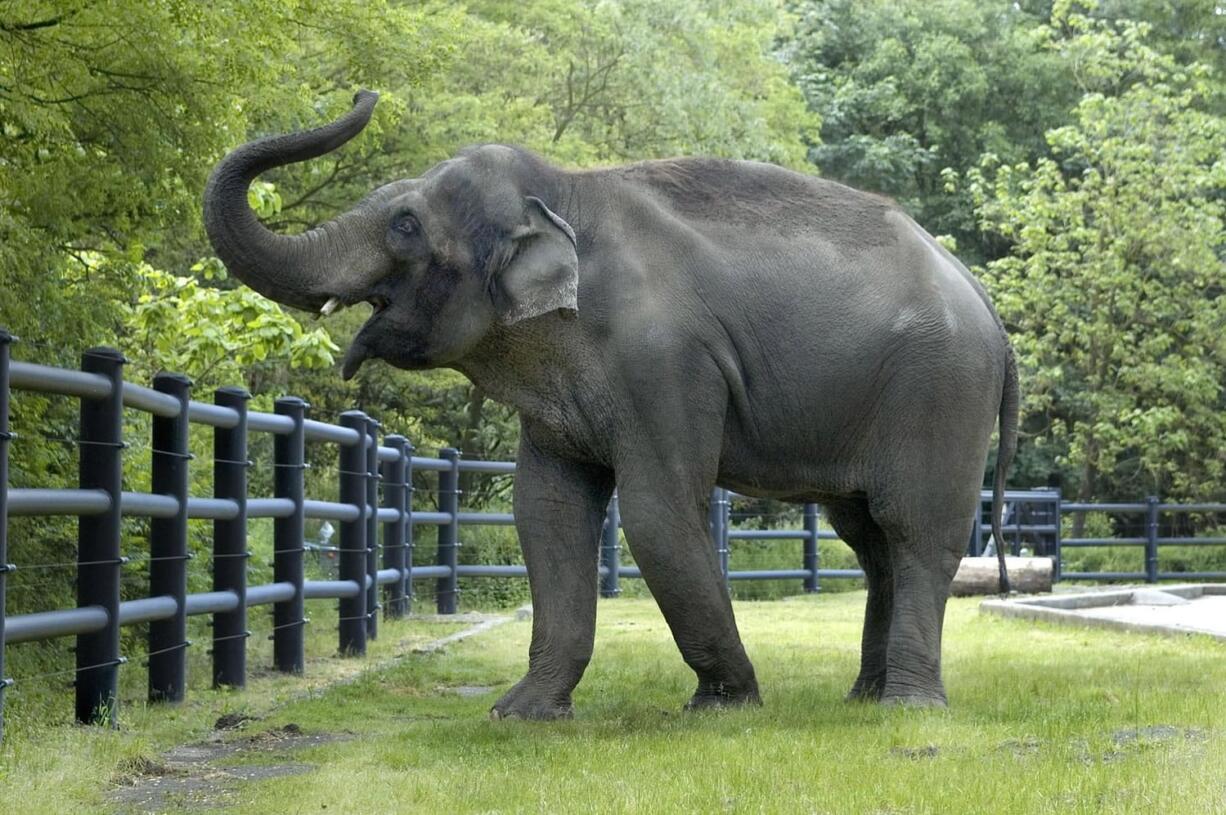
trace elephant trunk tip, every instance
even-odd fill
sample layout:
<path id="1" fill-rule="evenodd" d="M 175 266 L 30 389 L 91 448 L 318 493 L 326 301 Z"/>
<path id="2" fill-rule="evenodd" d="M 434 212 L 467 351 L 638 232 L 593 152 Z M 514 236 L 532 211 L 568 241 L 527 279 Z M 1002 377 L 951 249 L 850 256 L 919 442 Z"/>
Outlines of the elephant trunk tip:
<path id="1" fill-rule="evenodd" d="M 347 382 L 355 376 L 368 355 L 368 350 L 364 341 L 359 334 L 351 343 L 343 361 L 341 374 L 342 380 Z"/>
<path id="2" fill-rule="evenodd" d="M 345 243 L 336 239 L 351 224 L 361 227 L 363 214 L 346 213 L 333 221 L 299 235 L 281 235 L 268 231 L 248 205 L 248 189 L 255 177 L 270 169 L 315 158 L 332 151 L 354 138 L 368 123 L 380 95 L 364 88 L 355 94 L 351 110 L 333 122 L 310 130 L 258 139 L 236 148 L 215 167 L 205 187 L 203 212 L 205 229 L 217 254 L 229 271 L 256 291 L 286 305 L 316 311 L 338 296 L 344 298 L 381 271 L 358 258 L 340 256 Z M 355 275 L 347 280 L 336 270 L 354 267 Z"/>

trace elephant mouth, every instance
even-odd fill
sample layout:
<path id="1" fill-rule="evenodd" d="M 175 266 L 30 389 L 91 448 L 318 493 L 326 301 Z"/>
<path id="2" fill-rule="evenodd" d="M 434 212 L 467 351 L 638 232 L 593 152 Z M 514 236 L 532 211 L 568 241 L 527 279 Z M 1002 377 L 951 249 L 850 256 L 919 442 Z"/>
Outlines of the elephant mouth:
<path id="1" fill-rule="evenodd" d="M 353 339 L 343 360 L 341 376 L 344 381 L 349 381 L 357 372 L 366 359 L 373 355 L 369 335 L 373 326 L 390 305 L 390 301 L 382 295 L 373 294 L 365 298 L 365 302 L 369 303 L 373 309 L 371 314 Z M 334 306 L 329 312 L 327 303 L 320 313 L 334 313 L 345 306 Z M 333 297 L 328 303 L 339 302 L 339 298 Z"/>
<path id="2" fill-rule="evenodd" d="M 330 296 L 316 315 L 316 319 L 338 313 L 353 303 L 365 301 L 373 307 L 372 317 L 386 309 L 390 303 L 386 298 L 378 294 L 372 294 L 366 297 L 347 302 L 340 296 L 336 295 Z"/>

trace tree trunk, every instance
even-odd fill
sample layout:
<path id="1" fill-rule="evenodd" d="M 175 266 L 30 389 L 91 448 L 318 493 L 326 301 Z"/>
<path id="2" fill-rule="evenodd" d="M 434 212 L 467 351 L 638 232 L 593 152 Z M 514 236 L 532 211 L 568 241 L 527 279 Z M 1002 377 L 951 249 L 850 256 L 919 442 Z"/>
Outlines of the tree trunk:
<path id="1" fill-rule="evenodd" d="M 483 418 L 483 411 L 485 400 L 484 390 L 474 385 L 470 388 L 468 401 L 465 415 L 466 421 L 461 433 L 460 448 L 464 454 L 475 458 L 484 456 L 486 451 L 478 449 L 477 440 L 479 431 Z M 460 489 L 464 495 L 472 496 L 474 484 L 479 483 L 476 479 L 477 473 L 465 472 L 460 475 Z"/>

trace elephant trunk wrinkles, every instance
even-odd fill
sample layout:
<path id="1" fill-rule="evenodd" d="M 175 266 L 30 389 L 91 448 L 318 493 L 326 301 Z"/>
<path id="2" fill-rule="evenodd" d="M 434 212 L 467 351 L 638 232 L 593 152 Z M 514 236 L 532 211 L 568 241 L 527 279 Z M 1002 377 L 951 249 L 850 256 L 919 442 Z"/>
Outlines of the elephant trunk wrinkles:
<path id="1" fill-rule="evenodd" d="M 256 291 L 280 303 L 316 311 L 332 296 L 348 303 L 362 298 L 361 292 L 386 272 L 387 262 L 369 233 L 383 228 L 371 211 L 393 192 L 388 187 L 377 191 L 349 212 L 302 235 L 281 236 L 264 228 L 250 208 L 247 197 L 249 185 L 259 174 L 279 166 L 308 160 L 335 150 L 361 132 L 369 120 L 378 95 L 367 90 L 357 93 L 352 111 L 331 124 L 311 130 L 253 141 L 234 150 L 213 171 L 204 194 L 204 221 L 211 243 L 229 271 Z"/>

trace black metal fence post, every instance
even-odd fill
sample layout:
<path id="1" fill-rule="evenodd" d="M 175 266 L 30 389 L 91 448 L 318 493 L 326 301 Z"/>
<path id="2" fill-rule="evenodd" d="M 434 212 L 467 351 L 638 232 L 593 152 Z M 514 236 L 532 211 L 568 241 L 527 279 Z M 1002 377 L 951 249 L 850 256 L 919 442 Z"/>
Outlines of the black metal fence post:
<path id="1" fill-rule="evenodd" d="M 215 520 L 213 548 L 213 590 L 217 592 L 231 592 L 239 599 L 234 610 L 215 613 L 213 617 L 212 661 L 214 687 L 228 686 L 239 688 L 245 686 L 246 670 L 247 611 L 246 596 L 248 559 L 246 510 L 248 471 L 247 416 L 248 392 L 240 388 L 224 387 L 215 391 L 215 404 L 236 411 L 238 422 L 231 428 L 217 427 L 214 436 L 214 493 L 217 498 L 230 500 L 238 504 L 234 518 Z"/>
<path id="2" fill-rule="evenodd" d="M 378 579 L 379 560 L 378 551 L 380 538 L 378 516 L 379 497 L 378 432 L 381 426 L 377 420 L 367 417 L 367 434 L 365 450 L 366 494 L 364 511 L 366 523 L 366 576 L 368 583 L 366 590 L 367 638 L 372 641 L 377 638 L 378 628 L 379 592 Z"/>
<path id="3" fill-rule="evenodd" d="M 975 512 L 970 531 L 966 556 L 973 557 L 978 557 L 983 554 L 984 548 L 982 532 L 983 502 L 981 497 L 975 506 Z"/>
<path id="4" fill-rule="evenodd" d="M 1158 582 L 1159 564 L 1158 534 L 1159 530 L 1159 510 L 1160 498 L 1151 495 L 1146 498 L 1146 529 L 1145 564 L 1146 582 L 1153 583 Z"/>
<path id="5" fill-rule="evenodd" d="M 10 681 L 5 674 L 5 657 L 4 653 L 6 590 L 7 574 L 11 568 L 7 559 L 8 447 L 11 436 L 9 429 L 9 369 L 10 347 L 13 337 L 6 331 L 0 328 L 0 742 L 3 738 L 4 720 L 4 693 Z"/>
<path id="6" fill-rule="evenodd" d="M 709 510 L 709 521 L 710 531 L 717 555 L 721 572 L 726 586 L 730 585 L 729 574 L 729 568 L 730 540 L 728 534 L 730 511 L 729 492 L 723 488 L 715 487 L 711 494 Z"/>
<path id="7" fill-rule="evenodd" d="M 81 400 L 79 483 L 82 489 L 101 490 L 109 496 L 109 506 L 104 513 L 80 518 L 78 525 L 78 555 L 77 588 L 78 607 L 98 606 L 107 612 L 107 624 L 101 630 L 78 636 L 76 650 L 76 717 L 79 722 L 116 724 L 117 718 L 117 689 L 118 667 L 122 661 L 119 652 L 119 619 L 121 555 L 123 412 L 122 394 L 124 357 L 116 349 L 94 348 L 84 352 L 81 370 L 106 376 L 111 381 L 111 392 L 106 398 Z"/>
<path id="8" fill-rule="evenodd" d="M 1020 557 L 1022 548 L 1022 528 L 1024 517 L 1025 504 L 1022 502 L 1015 502 L 1013 515 L 1014 521 L 1014 526 L 1013 542 L 1010 554 L 1015 557 Z"/>
<path id="9" fill-rule="evenodd" d="M 340 447 L 339 456 L 339 501 L 356 507 L 360 512 L 355 520 L 341 522 L 340 533 L 338 575 L 340 579 L 354 582 L 359 588 L 354 596 L 341 598 L 339 602 L 339 653 L 345 656 L 357 656 L 365 653 L 367 628 L 367 594 L 365 583 L 367 572 L 367 524 L 365 514 L 367 499 L 367 417 L 362 411 L 345 411 L 339 418 L 339 425 L 356 431 L 358 439 L 354 445 Z"/>
<path id="10" fill-rule="evenodd" d="M 1052 511 L 1054 528 L 1053 549 L 1053 582 L 1059 582 L 1062 578 L 1062 495 L 1060 489 L 1054 488 L 1055 500 Z"/>
<path id="11" fill-rule="evenodd" d="M 292 433 L 274 436 L 274 496 L 291 501 L 294 507 L 293 513 L 274 519 L 274 547 L 273 559 L 274 581 L 290 583 L 294 586 L 293 598 L 273 605 L 273 663 L 276 670 L 287 673 L 301 674 L 305 669 L 304 627 L 306 623 L 304 601 L 304 549 L 305 543 L 304 516 L 305 439 L 304 424 L 307 404 L 297 397 L 283 397 L 276 400 L 274 412 L 289 417 L 293 423 Z"/>
<path id="12" fill-rule="evenodd" d="M 152 519 L 150 525 L 150 597 L 169 596 L 176 600 L 177 612 L 170 618 L 150 622 L 148 633 L 148 698 L 152 701 L 180 702 L 184 698 L 186 682 L 186 655 L 187 641 L 186 612 L 188 543 L 189 449 L 189 409 L 191 381 L 183 375 L 163 373 L 153 379 L 153 388 L 174 397 L 180 404 L 179 413 L 173 417 L 154 416 L 152 420 L 152 463 L 151 488 L 153 493 L 173 496 L 178 503 L 178 511 L 173 517 Z"/>
<path id="13" fill-rule="evenodd" d="M 413 521 L 413 455 L 415 449 L 412 443 L 406 440 L 404 447 L 405 468 L 403 481 L 405 485 L 404 502 L 404 510 L 406 518 L 404 537 L 404 613 L 407 617 L 411 612 L 414 595 L 412 575 L 413 562 L 415 546 L 415 531 Z"/>
<path id="14" fill-rule="evenodd" d="M 803 522 L 806 535 L 803 544 L 802 568 L 808 573 L 803 580 L 803 590 L 808 593 L 819 593 L 820 585 L 818 572 L 820 564 L 819 557 L 819 518 L 818 505 L 811 503 L 805 503 L 803 510 Z"/>
<path id="15" fill-rule="evenodd" d="M 600 555 L 600 565 L 606 570 L 600 581 L 600 593 L 602 597 L 609 598 L 620 596 L 619 578 L 620 560 L 620 515 L 618 497 L 615 492 L 609 502 L 602 532 Z"/>
<path id="16" fill-rule="evenodd" d="M 448 575 L 438 579 L 436 586 L 436 605 L 438 614 L 453 614 L 457 612 L 458 580 L 457 572 L 458 556 L 459 463 L 461 456 L 460 451 L 454 448 L 442 448 L 439 457 L 451 463 L 450 469 L 440 471 L 438 475 L 438 497 L 439 511 L 450 516 L 449 523 L 438 526 L 437 551 L 437 565 L 447 567 L 450 571 Z"/>
<path id="17" fill-rule="evenodd" d="M 383 568 L 398 570 L 400 577 L 386 587 L 385 616 L 389 618 L 402 618 L 406 612 L 406 550 L 408 526 L 408 507 L 406 499 L 408 491 L 407 472 L 409 455 L 406 451 L 407 440 L 401 435 L 389 435 L 384 440 L 385 445 L 396 452 L 396 459 L 382 463 L 380 467 L 383 492 L 383 506 L 395 510 L 398 514 L 395 520 L 384 525 L 383 532 Z"/>

